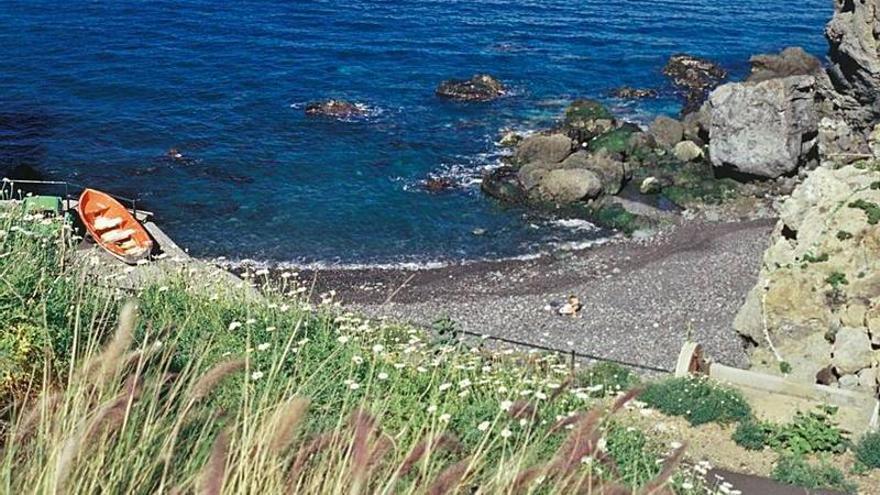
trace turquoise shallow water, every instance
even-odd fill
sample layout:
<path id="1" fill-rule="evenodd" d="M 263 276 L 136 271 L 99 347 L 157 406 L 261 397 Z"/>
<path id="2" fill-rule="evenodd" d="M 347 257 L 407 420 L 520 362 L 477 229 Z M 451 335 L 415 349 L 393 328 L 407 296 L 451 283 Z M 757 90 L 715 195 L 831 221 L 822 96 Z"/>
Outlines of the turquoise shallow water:
<path id="1" fill-rule="evenodd" d="M 68 180 L 139 198 L 143 206 L 157 212 L 164 229 L 196 255 L 309 263 L 379 263 L 502 257 L 532 253 L 549 243 L 581 241 L 602 235 L 575 224 L 504 207 L 481 195 L 473 180 L 498 158 L 493 141 L 502 127 L 530 129 L 550 123 L 573 97 L 602 97 L 621 84 L 657 88 L 666 96 L 638 104 L 607 100 L 618 112 L 636 120 L 679 108 L 659 70 L 670 53 L 684 51 L 717 59 L 735 75 L 746 73 L 748 56 L 797 44 L 820 56 L 826 51 L 821 29 L 831 13 L 831 2 L 770 0 L 462 1 L 375 1 L 221 2 L 216 0 L 103 2 L 5 1 L 0 4 L 0 171 L 28 163 L 50 178 Z M 491 72 L 513 88 L 511 96 L 489 104 L 463 105 L 437 100 L 432 91 L 443 78 L 469 76 L 476 72 Z M 305 118 L 302 107 L 307 101 L 329 97 L 349 98 L 371 106 L 370 118 L 343 123 Z M 465 185 L 452 191 L 431 195 L 418 185 L 429 174 L 457 176 Z M 168 160 L 169 148 L 179 149 L 187 160 Z"/>

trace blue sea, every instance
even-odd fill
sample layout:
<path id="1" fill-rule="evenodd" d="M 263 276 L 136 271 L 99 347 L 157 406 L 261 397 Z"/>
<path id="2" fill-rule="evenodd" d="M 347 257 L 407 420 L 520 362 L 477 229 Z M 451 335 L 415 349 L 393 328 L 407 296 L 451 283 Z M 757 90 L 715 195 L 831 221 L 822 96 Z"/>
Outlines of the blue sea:
<path id="1" fill-rule="evenodd" d="M 583 223 L 503 206 L 479 193 L 480 171 L 498 163 L 497 139 L 502 129 L 530 130 L 551 124 L 574 97 L 602 98 L 621 116 L 642 123 L 659 113 L 676 114 L 679 106 L 660 70 L 671 53 L 686 52 L 715 59 L 740 78 L 748 71 L 748 56 L 797 44 L 824 58 L 823 28 L 833 10 L 831 0 L 569 0 L 219 1 L 93 1 L 1 0 L 0 11 L 0 173 L 26 164 L 50 179 L 70 181 L 138 199 L 140 207 L 154 211 L 163 229 L 197 256 L 310 264 L 419 263 L 526 255 L 564 244 L 606 236 Z M 439 100 L 433 91 L 442 79 L 467 77 L 478 72 L 492 73 L 511 87 L 510 95 L 489 104 L 462 104 Z M 368 117 L 346 121 L 307 118 L 302 109 L 307 102 L 332 97 L 358 101 L 370 107 Z M 661 98 L 635 103 L 609 99 L 608 92 L 618 85 L 657 88 Z M 449 191 L 431 194 L 420 185 L 429 176 L 453 177 L 460 185 Z M 173 148 L 183 159 L 167 157 Z"/>

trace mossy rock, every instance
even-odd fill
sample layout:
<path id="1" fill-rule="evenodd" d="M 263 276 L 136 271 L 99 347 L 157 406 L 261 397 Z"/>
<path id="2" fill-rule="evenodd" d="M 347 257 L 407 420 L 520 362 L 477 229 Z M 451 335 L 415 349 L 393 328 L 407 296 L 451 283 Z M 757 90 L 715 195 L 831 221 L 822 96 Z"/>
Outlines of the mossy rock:
<path id="1" fill-rule="evenodd" d="M 613 204 L 594 207 L 592 217 L 598 224 L 604 227 L 618 230 L 628 235 L 642 228 L 651 226 L 651 222 L 647 219 L 643 218 L 628 211 L 618 204 Z"/>
<path id="2" fill-rule="evenodd" d="M 564 124 L 569 127 L 579 127 L 579 124 L 590 121 L 601 119 L 613 120 L 613 115 L 606 107 L 596 100 L 580 99 L 573 102 L 566 110 Z"/>
<path id="3" fill-rule="evenodd" d="M 692 182 L 685 185 L 675 185 L 667 187 L 663 189 L 663 195 L 672 202 L 681 207 L 685 207 L 690 204 L 698 203 L 711 204 L 720 204 L 734 196 L 738 188 L 738 184 L 734 181 L 730 179 L 705 179 L 698 182 Z"/>
<path id="4" fill-rule="evenodd" d="M 621 127 L 604 133 L 598 136 L 588 143 L 588 149 L 592 151 L 598 151 L 604 149 L 613 153 L 624 153 L 630 150 L 629 142 L 630 138 L 635 131 L 629 127 Z"/>

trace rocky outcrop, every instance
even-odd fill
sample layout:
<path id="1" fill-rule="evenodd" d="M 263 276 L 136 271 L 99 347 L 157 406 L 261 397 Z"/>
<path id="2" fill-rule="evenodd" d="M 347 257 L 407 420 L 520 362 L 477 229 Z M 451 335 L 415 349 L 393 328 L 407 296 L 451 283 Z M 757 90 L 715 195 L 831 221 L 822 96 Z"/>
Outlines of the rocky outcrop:
<path id="1" fill-rule="evenodd" d="M 479 102 L 490 101 L 504 95 L 506 91 L 505 86 L 497 79 L 490 75 L 484 74 L 478 74 L 466 80 L 460 80 L 454 79 L 443 81 L 436 90 L 436 94 L 441 97 L 459 101 L 474 102 Z"/>
<path id="2" fill-rule="evenodd" d="M 340 119 L 348 119 L 352 118 L 363 117 L 368 114 L 368 106 L 361 104 L 343 100 L 330 99 L 321 101 L 311 102 L 307 104 L 304 111 L 306 115 L 314 117 L 322 117 Z"/>
<path id="3" fill-rule="evenodd" d="M 773 178 L 792 173 L 800 167 L 813 164 L 816 159 L 818 127 L 818 115 L 816 103 L 816 79 L 811 76 L 791 76 L 751 82 L 726 84 L 713 91 L 709 100 L 710 123 L 709 140 L 709 153 L 714 166 L 731 169 L 739 173 L 766 178 Z"/>
<path id="4" fill-rule="evenodd" d="M 670 57 L 662 72 L 668 76 L 679 93 L 683 96 L 685 101 L 682 111 L 682 115 L 698 110 L 707 97 L 707 95 L 727 77 L 727 72 L 717 64 L 709 60 L 686 54 L 677 54 Z"/>
<path id="5" fill-rule="evenodd" d="M 859 379 L 872 374 L 880 359 L 880 172 L 870 167 L 849 165 L 838 169 L 821 167 L 813 171 L 782 206 L 779 220 L 765 255 L 758 283 L 750 292 L 734 323 L 735 329 L 754 345 L 752 363 L 760 368 L 765 361 L 767 369 L 778 368 L 778 360 L 789 362 L 795 379 L 814 382 L 821 371 L 825 370 L 822 381 L 829 381 L 829 372 L 842 383 L 852 385 L 871 381 Z"/>
<path id="6" fill-rule="evenodd" d="M 846 111 L 851 113 L 850 118 L 862 122 L 875 121 L 880 115 L 880 101 L 877 97 L 880 92 L 880 47 L 880 2 L 876 0 L 836 0 L 833 18 L 826 27 L 826 34 L 829 44 L 829 58 L 831 62 L 828 72 L 837 92 L 856 104 L 844 104 Z"/>

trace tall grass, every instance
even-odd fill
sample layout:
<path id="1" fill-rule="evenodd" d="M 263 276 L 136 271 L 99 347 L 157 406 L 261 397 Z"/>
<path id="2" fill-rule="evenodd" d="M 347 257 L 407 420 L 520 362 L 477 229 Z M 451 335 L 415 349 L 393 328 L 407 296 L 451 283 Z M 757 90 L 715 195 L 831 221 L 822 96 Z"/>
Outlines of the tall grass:
<path id="1" fill-rule="evenodd" d="M 575 386 L 571 369 L 551 356 L 502 353 L 458 343 L 434 343 L 429 336 L 409 327 L 369 321 L 335 310 L 329 297 L 325 307 L 312 307 L 297 296 L 304 290 L 293 278 L 262 299 L 223 284 L 204 267 L 181 266 L 132 295 L 119 290 L 86 257 L 73 252 L 70 232 L 63 222 L 41 220 L 12 209 L 4 214 L 0 275 L 0 317 L 5 322 L 1 342 L 14 342 L 15 352 L 0 354 L 13 372 L 4 374 L 0 490 L 7 493 L 438 493 L 671 493 L 689 493 L 703 488 L 679 469 L 682 451 L 669 452 L 648 440 L 615 459 L 606 446 L 622 443 L 612 415 L 637 394 L 631 391 L 608 403 Z M 32 330 L 21 338 L 21 327 Z"/>

